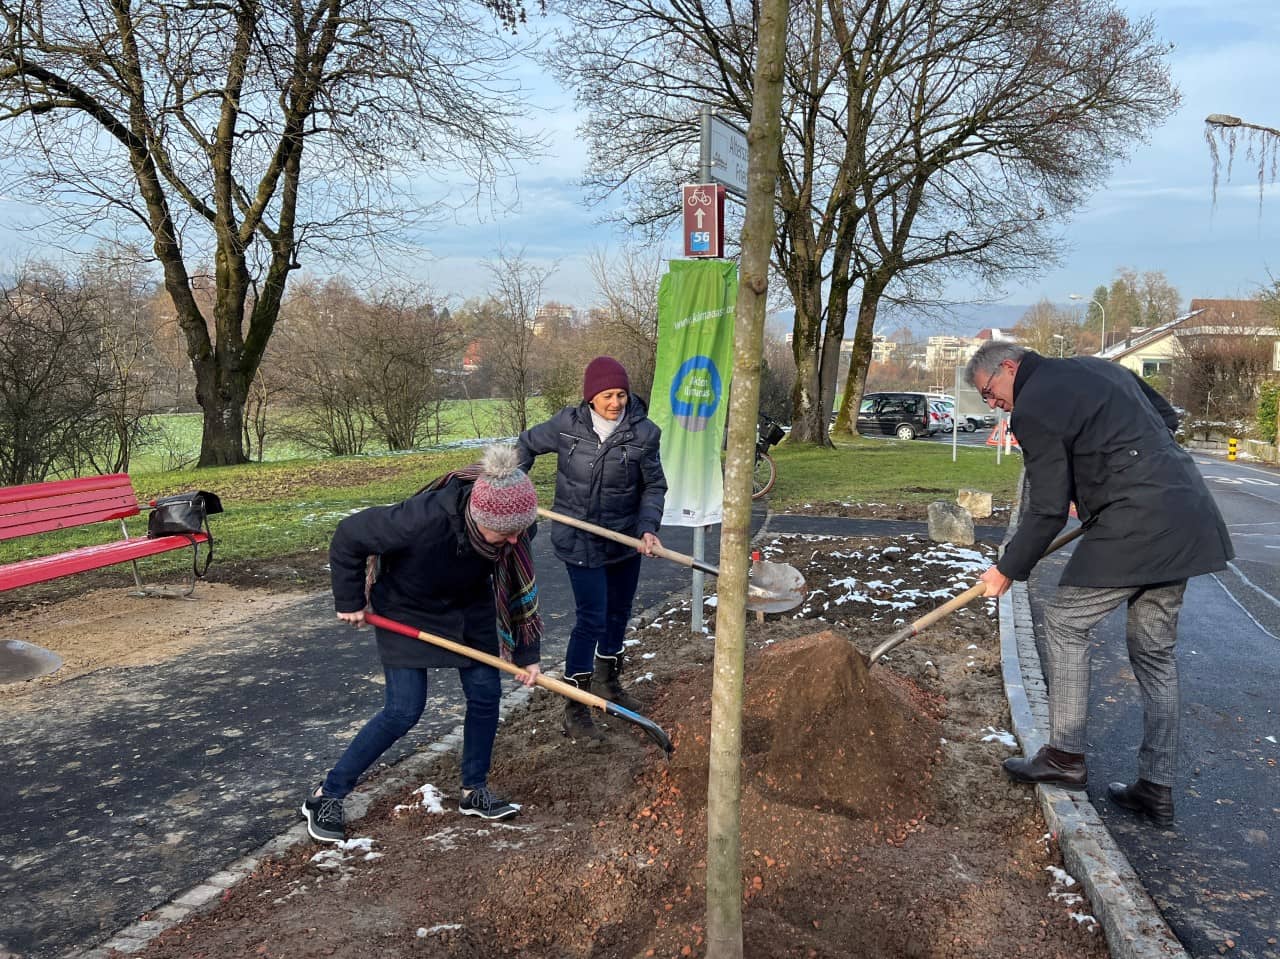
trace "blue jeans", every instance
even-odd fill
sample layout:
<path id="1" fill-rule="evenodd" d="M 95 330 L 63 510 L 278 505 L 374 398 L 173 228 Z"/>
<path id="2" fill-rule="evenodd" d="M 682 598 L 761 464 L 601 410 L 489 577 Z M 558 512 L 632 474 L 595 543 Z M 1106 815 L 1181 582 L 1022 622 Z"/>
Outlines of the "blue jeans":
<path id="1" fill-rule="evenodd" d="M 643 557 L 637 552 L 633 557 L 597 568 L 586 568 L 568 565 L 567 569 L 576 602 L 576 621 L 570 635 L 566 657 L 565 674 L 571 676 L 593 671 L 595 653 L 612 657 L 622 650 L 625 631 L 630 617 Z"/>
<path id="2" fill-rule="evenodd" d="M 428 670 L 423 668 L 385 667 L 385 706 L 359 732 L 323 782 L 322 794 L 329 797 L 343 799 L 353 790 L 359 777 L 391 746 L 408 732 L 418 721 L 424 709 L 428 687 Z M 463 788 L 472 789 L 486 784 L 499 718 L 501 687 L 499 671 L 494 667 L 478 664 L 458 670 L 467 705 L 464 719 L 461 779 Z"/>

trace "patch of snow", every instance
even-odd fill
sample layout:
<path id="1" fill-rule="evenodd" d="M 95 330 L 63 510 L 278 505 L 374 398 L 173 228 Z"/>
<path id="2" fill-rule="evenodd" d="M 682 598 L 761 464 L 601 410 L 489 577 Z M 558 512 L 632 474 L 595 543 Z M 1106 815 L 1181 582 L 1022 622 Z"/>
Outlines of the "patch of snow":
<path id="1" fill-rule="evenodd" d="M 983 732 L 988 734 L 982 737 L 981 742 L 990 742 L 994 741 L 1011 748 L 1016 748 L 1017 744 L 1015 737 L 1009 732 L 1002 729 L 998 729 L 989 726 L 984 728 Z"/>

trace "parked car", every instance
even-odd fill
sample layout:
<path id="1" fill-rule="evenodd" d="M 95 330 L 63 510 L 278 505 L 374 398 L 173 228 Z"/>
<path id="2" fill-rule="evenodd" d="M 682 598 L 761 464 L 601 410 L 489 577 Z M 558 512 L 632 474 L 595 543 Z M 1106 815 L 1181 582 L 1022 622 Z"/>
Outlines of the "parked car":
<path id="1" fill-rule="evenodd" d="M 949 433 L 954 431 L 956 425 L 953 415 L 953 407 L 942 401 L 934 401 L 930 403 L 931 416 L 937 423 L 940 431 Z M 959 425 L 962 431 L 968 431 L 967 423 L 963 423 Z"/>
<path id="2" fill-rule="evenodd" d="M 964 418 L 970 425 L 970 430 L 984 429 L 988 430 L 994 427 L 997 419 L 993 413 L 970 414 L 966 414 Z"/>
<path id="3" fill-rule="evenodd" d="M 906 440 L 932 434 L 940 429 L 940 419 L 931 416 L 930 400 L 924 393 L 910 392 L 881 392 L 864 394 L 856 421 L 858 432 L 867 435 L 881 435 L 894 436 Z"/>

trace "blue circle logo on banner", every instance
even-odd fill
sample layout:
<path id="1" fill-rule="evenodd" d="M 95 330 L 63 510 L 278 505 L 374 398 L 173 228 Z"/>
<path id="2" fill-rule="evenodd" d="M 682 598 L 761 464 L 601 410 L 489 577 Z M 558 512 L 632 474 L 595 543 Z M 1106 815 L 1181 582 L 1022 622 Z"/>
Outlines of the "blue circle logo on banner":
<path id="1" fill-rule="evenodd" d="M 701 432 L 708 426 L 711 418 L 719 406 L 722 394 L 722 381 L 713 359 L 704 355 L 698 355 L 686 360 L 677 371 L 672 381 L 670 391 L 670 401 L 675 420 L 690 432 Z"/>

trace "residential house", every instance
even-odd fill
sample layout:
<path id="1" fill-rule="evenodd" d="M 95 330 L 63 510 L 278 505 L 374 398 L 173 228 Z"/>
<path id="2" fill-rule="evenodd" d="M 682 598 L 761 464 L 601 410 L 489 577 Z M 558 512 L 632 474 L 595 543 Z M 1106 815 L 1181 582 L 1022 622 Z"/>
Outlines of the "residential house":
<path id="1" fill-rule="evenodd" d="M 1263 315 L 1258 300 L 1192 299 L 1188 313 L 1155 327 L 1134 331 L 1124 340 L 1111 344 L 1098 356 L 1119 363 L 1144 377 L 1171 374 L 1180 339 L 1195 336 L 1256 335 L 1269 337 L 1274 341 L 1273 370 L 1280 371 L 1280 334 L 1273 321 Z"/>

